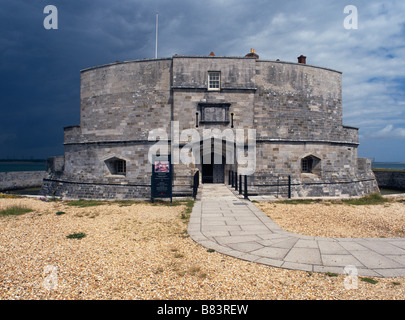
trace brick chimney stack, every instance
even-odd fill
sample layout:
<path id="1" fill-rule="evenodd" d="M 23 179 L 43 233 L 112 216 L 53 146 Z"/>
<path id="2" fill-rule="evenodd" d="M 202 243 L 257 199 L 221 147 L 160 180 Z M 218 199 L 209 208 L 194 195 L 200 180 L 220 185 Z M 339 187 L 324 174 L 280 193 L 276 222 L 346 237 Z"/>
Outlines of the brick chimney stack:
<path id="1" fill-rule="evenodd" d="M 299 57 L 298 58 L 298 63 L 302 64 L 306 64 L 306 57 L 302 55 Z"/>

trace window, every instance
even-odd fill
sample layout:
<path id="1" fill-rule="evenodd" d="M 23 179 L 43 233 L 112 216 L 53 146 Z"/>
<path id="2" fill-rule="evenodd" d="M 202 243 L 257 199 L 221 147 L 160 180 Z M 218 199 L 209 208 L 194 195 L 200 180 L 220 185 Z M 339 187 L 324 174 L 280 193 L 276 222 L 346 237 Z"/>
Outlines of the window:
<path id="1" fill-rule="evenodd" d="M 126 161 L 122 160 L 116 160 L 115 163 L 116 174 L 118 174 L 125 175 L 126 173 Z"/>
<path id="2" fill-rule="evenodd" d="M 126 161 L 118 158 L 116 156 L 105 161 L 106 167 L 107 165 L 108 170 L 111 175 L 126 175 Z"/>
<path id="3" fill-rule="evenodd" d="M 314 156 L 311 155 L 306 157 L 301 160 L 301 169 L 302 173 L 310 173 L 319 174 L 321 169 L 320 168 L 320 164 L 321 160 L 318 158 Z"/>
<path id="4" fill-rule="evenodd" d="M 312 166 L 313 162 L 312 158 L 305 158 L 303 159 L 302 160 L 302 172 L 305 173 L 311 173 L 312 171 Z"/>
<path id="5" fill-rule="evenodd" d="M 220 90 L 220 72 L 208 72 L 208 90 Z"/>

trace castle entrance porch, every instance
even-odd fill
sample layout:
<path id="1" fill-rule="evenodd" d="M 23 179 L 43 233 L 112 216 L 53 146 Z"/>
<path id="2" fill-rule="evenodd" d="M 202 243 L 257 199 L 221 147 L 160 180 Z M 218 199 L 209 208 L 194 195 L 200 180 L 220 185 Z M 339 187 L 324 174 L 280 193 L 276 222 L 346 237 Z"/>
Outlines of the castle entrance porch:
<path id="1" fill-rule="evenodd" d="M 212 138 L 207 140 L 201 141 L 200 147 L 200 151 L 201 161 L 198 167 L 201 173 L 201 183 L 208 183 L 221 184 L 225 183 L 225 178 L 230 170 L 234 170 L 235 163 L 234 162 L 235 155 L 234 154 L 234 143 L 227 143 L 225 139 Z"/>

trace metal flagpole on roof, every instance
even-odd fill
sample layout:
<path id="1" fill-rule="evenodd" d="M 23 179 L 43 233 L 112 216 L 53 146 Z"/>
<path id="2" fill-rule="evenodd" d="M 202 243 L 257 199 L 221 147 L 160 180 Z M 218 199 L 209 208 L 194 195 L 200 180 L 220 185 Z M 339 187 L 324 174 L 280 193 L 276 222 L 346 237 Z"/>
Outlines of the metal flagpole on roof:
<path id="1" fill-rule="evenodd" d="M 155 53 L 155 59 L 157 59 L 158 42 L 158 12 L 156 12 L 156 38 Z"/>

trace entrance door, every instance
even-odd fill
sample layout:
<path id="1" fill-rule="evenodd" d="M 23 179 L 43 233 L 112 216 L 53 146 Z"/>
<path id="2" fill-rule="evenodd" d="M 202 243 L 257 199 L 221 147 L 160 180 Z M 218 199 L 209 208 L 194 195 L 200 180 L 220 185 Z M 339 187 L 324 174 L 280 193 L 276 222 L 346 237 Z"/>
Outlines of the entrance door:
<path id="1" fill-rule="evenodd" d="M 225 161 L 224 157 L 222 157 L 222 163 L 220 164 L 214 164 L 214 153 L 212 153 L 211 156 L 211 164 L 203 164 L 202 167 L 202 182 L 205 183 L 223 183 L 225 182 L 224 177 L 225 169 L 224 171 Z"/>
<path id="2" fill-rule="evenodd" d="M 213 167 L 213 183 L 224 183 L 224 165 L 223 163 L 221 164 L 214 164 Z"/>

